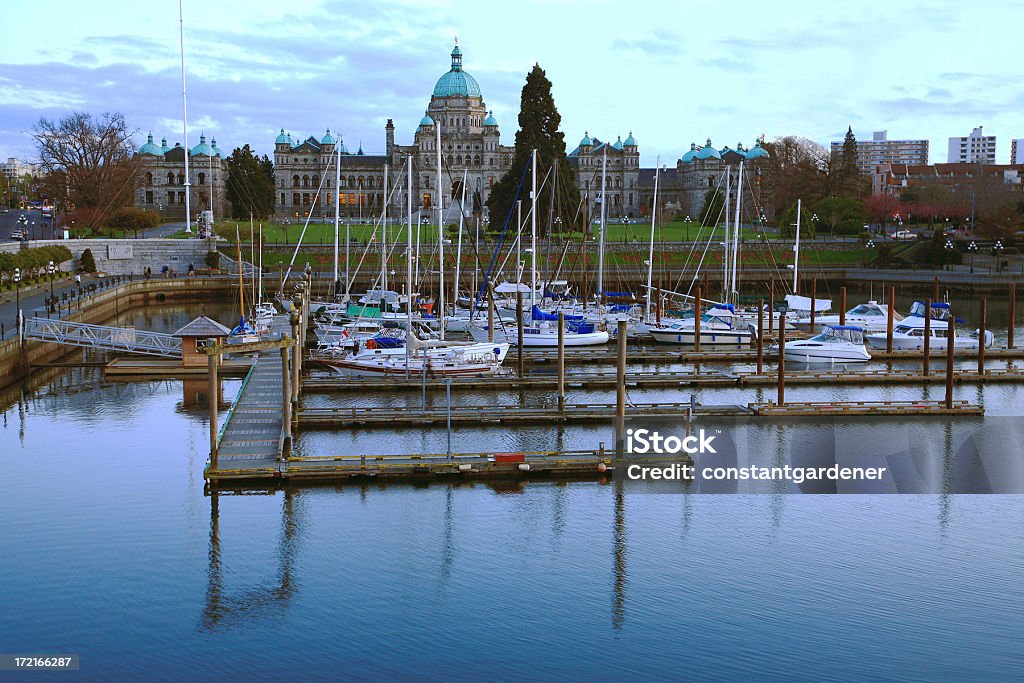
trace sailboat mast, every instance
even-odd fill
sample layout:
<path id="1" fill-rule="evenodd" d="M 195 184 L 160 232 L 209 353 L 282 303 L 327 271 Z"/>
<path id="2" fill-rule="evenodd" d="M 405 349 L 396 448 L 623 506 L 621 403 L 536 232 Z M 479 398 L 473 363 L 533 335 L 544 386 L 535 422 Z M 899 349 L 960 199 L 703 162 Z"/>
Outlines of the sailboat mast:
<path id="1" fill-rule="evenodd" d="M 407 215 L 408 219 L 406 259 L 407 263 L 407 278 L 406 283 L 407 293 L 407 320 L 405 350 L 405 359 L 406 379 L 409 379 L 409 366 L 410 340 L 413 333 L 412 322 L 413 276 L 413 243 L 412 180 L 412 156 L 408 156 L 407 161 L 407 181 L 408 185 L 407 200 Z"/>
<path id="2" fill-rule="evenodd" d="M 253 273 L 254 277 L 252 282 L 253 294 L 252 300 L 256 301 L 256 290 L 255 267 L 256 260 L 255 257 L 255 233 L 253 217 L 252 213 L 250 211 L 250 262 L 253 267 Z"/>
<path id="3" fill-rule="evenodd" d="M 793 288 L 793 293 L 798 295 L 798 279 L 799 257 L 800 231 L 801 212 L 802 200 L 798 198 L 796 225 L 796 234 L 794 248 L 794 265 Z"/>
<path id="4" fill-rule="evenodd" d="M 740 214 L 743 179 L 743 162 L 741 161 L 739 165 L 738 178 L 736 196 L 735 217 L 733 223 L 732 269 L 731 278 L 731 292 L 734 296 L 738 296 L 737 283 L 737 272 L 740 224 Z"/>
<path id="5" fill-rule="evenodd" d="M 183 0 L 179 0 L 179 22 L 180 26 L 179 33 L 181 65 L 182 83 L 183 105 L 184 171 L 185 203 L 186 233 L 191 233 L 190 206 L 190 192 L 189 157 L 187 113 L 186 73 L 185 68 L 183 36 Z"/>
<path id="6" fill-rule="evenodd" d="M 384 163 L 384 202 L 382 218 L 382 251 L 381 258 L 382 280 L 382 290 L 388 290 L 387 269 L 388 252 L 387 245 L 387 207 L 390 187 L 389 187 L 388 164 Z"/>
<path id="7" fill-rule="evenodd" d="M 440 317 L 440 340 L 445 340 L 444 319 L 445 302 L 444 289 L 444 229 L 443 224 L 444 218 L 443 214 L 442 181 L 442 170 L 440 132 L 440 123 L 436 123 L 435 127 L 436 133 L 437 160 L 438 238 L 439 249 L 438 256 L 439 290 L 438 309 L 437 313 Z"/>
<path id="8" fill-rule="evenodd" d="M 606 188 L 607 152 L 607 145 L 606 143 L 603 154 L 602 171 L 601 194 L 601 215 L 599 235 L 598 276 L 598 303 L 603 305 L 604 288 L 603 284 L 604 268 L 604 252 L 606 221 L 606 207 L 607 203 Z"/>
<path id="9" fill-rule="evenodd" d="M 258 280 L 258 296 L 259 304 L 262 305 L 262 288 L 263 258 L 263 252 L 262 247 L 263 243 L 262 234 L 262 223 L 259 226 L 259 248 L 260 246 L 259 255 Z"/>
<path id="10" fill-rule="evenodd" d="M 238 267 L 239 299 L 240 313 L 241 320 L 244 322 L 244 289 L 242 263 L 240 244 L 240 236 L 238 228 L 236 223 L 236 252 Z"/>
<path id="11" fill-rule="evenodd" d="M 728 302 L 730 250 L 729 215 L 731 191 L 731 167 L 727 166 L 725 170 L 726 176 L 726 187 L 724 207 L 725 226 L 724 235 L 722 298 L 723 302 Z"/>
<path id="12" fill-rule="evenodd" d="M 464 170 L 462 190 L 460 201 L 460 216 L 458 232 L 457 255 L 455 269 L 455 276 L 453 290 L 453 315 L 457 307 L 459 282 L 461 266 L 461 260 L 462 238 L 465 212 L 464 211 L 465 203 L 466 187 L 468 180 L 468 170 Z"/>
<path id="13" fill-rule="evenodd" d="M 334 227 L 334 250 L 333 254 L 334 296 L 338 294 L 340 289 L 339 272 L 339 243 L 340 221 L 340 155 L 341 145 L 336 143 L 336 164 L 334 199 L 335 206 Z"/>
<path id="14" fill-rule="evenodd" d="M 537 149 L 532 150 L 531 163 L 531 308 L 536 305 L 536 287 L 537 283 L 536 272 L 536 237 L 537 201 Z"/>
<path id="15" fill-rule="evenodd" d="M 657 198 L 660 167 L 660 154 L 656 161 L 656 170 L 654 182 L 654 191 L 651 215 L 651 227 L 649 251 L 647 280 L 645 320 L 650 320 L 652 281 L 653 261 L 656 219 Z"/>

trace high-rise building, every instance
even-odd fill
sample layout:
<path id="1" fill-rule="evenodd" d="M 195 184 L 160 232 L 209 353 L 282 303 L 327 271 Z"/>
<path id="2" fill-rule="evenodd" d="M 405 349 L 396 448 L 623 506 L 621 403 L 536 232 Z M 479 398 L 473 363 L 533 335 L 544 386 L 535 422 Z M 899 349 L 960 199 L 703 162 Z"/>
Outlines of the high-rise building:
<path id="1" fill-rule="evenodd" d="M 1024 139 L 1013 139 L 1011 142 L 1009 164 L 1024 164 Z"/>
<path id="2" fill-rule="evenodd" d="M 886 131 L 874 131 L 871 140 L 857 141 L 857 166 L 862 175 L 869 176 L 873 174 L 877 166 L 884 164 L 928 164 L 929 140 L 888 140 Z M 841 156 L 843 149 L 843 141 L 831 142 L 831 153 L 834 157 Z"/>
<path id="3" fill-rule="evenodd" d="M 996 150 L 996 136 L 983 136 L 982 126 L 973 129 L 971 135 L 966 137 L 949 137 L 948 142 L 948 158 L 947 163 L 962 163 L 995 164 Z"/>

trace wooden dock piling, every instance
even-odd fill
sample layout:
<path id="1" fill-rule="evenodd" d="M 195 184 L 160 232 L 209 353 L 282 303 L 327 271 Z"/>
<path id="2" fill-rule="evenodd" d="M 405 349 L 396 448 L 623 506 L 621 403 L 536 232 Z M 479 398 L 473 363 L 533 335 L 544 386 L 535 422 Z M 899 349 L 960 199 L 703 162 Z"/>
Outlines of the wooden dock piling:
<path id="1" fill-rule="evenodd" d="M 886 345 L 887 353 L 892 353 L 893 347 L 894 313 L 895 311 L 895 303 L 894 299 L 895 293 L 895 286 L 890 286 L 888 291 L 887 310 L 887 324 Z"/>
<path id="2" fill-rule="evenodd" d="M 781 406 L 785 404 L 785 325 L 780 317 L 779 332 L 779 356 L 778 360 L 777 403 Z"/>
<path id="3" fill-rule="evenodd" d="M 565 400 L 565 365 L 564 332 L 564 311 L 558 311 L 558 337 L 557 358 L 558 392 L 559 410 L 564 412 Z"/>
<path id="4" fill-rule="evenodd" d="M 1016 293 L 1016 283 L 1011 283 L 1009 286 L 1008 309 L 1008 320 L 1007 343 L 1007 348 L 1011 349 L 1015 348 L 1015 341 L 1014 337 L 1015 331 Z"/>
<path id="5" fill-rule="evenodd" d="M 524 373 L 523 348 L 524 339 L 523 338 L 523 308 L 522 291 L 517 291 L 516 295 L 517 317 L 517 364 L 518 376 L 522 377 Z"/>
<path id="6" fill-rule="evenodd" d="M 810 323 L 810 331 L 812 335 L 816 332 L 815 324 L 816 318 L 816 276 L 813 275 L 811 285 L 811 300 Z"/>
<path id="7" fill-rule="evenodd" d="M 218 372 L 219 354 L 210 354 L 208 358 L 208 369 L 209 381 L 208 394 L 209 416 L 210 454 L 211 465 L 215 470 L 218 465 L 218 419 L 219 385 Z M 218 340 L 211 338 L 208 343 L 216 344 Z"/>
<path id="8" fill-rule="evenodd" d="M 940 288 L 940 280 L 938 276 L 933 277 L 933 301 L 938 302 L 942 301 L 941 293 Z"/>
<path id="9" fill-rule="evenodd" d="M 768 322 L 769 326 L 768 331 L 769 336 L 773 336 L 774 332 L 774 325 L 775 295 L 774 280 L 769 281 L 769 305 L 768 316 L 769 320 Z M 783 323 L 780 315 L 780 325 L 784 324 Z"/>
<path id="10" fill-rule="evenodd" d="M 289 366 L 289 360 L 290 352 L 289 347 L 285 346 L 280 349 L 282 369 L 282 406 L 283 422 L 282 426 L 286 442 L 290 441 L 291 435 L 292 414 L 291 387 L 290 389 L 291 373 Z"/>
<path id="11" fill-rule="evenodd" d="M 758 306 L 757 341 L 757 357 L 756 374 L 761 375 L 763 371 L 763 335 L 764 299 L 758 299 Z M 772 313 L 769 310 L 769 319 Z"/>
<path id="12" fill-rule="evenodd" d="M 980 375 L 984 376 L 985 356 L 985 342 L 987 319 L 987 301 L 986 297 L 982 297 L 980 301 L 980 314 L 979 312 L 980 323 L 978 333 L 978 343 L 977 370 Z"/>
<path id="13" fill-rule="evenodd" d="M 695 353 L 700 353 L 701 349 L 701 325 L 702 305 L 703 287 L 698 286 L 696 290 L 694 325 L 694 349 Z"/>
<path id="14" fill-rule="evenodd" d="M 922 372 L 923 376 L 928 376 L 930 371 L 930 365 L 931 313 L 932 301 L 929 297 L 925 302 L 926 311 L 924 329 Z"/>
<path id="15" fill-rule="evenodd" d="M 626 376 L 627 321 L 619 319 L 617 328 L 618 344 L 618 352 L 616 392 L 616 421 L 615 425 L 616 437 L 616 451 L 620 456 L 624 454 L 625 428 Z"/>
<path id="16" fill-rule="evenodd" d="M 840 288 L 839 322 L 840 326 L 845 326 L 846 322 L 846 310 L 847 306 L 846 291 L 846 287 L 844 286 Z"/>
<path id="17" fill-rule="evenodd" d="M 491 343 L 494 341 L 494 327 L 495 309 L 493 293 L 488 285 L 488 342 Z"/>
<path id="18" fill-rule="evenodd" d="M 945 390 L 945 404 L 947 409 L 952 407 L 953 403 L 954 367 L 955 343 L 955 319 L 951 311 L 947 329 L 946 377 Z"/>

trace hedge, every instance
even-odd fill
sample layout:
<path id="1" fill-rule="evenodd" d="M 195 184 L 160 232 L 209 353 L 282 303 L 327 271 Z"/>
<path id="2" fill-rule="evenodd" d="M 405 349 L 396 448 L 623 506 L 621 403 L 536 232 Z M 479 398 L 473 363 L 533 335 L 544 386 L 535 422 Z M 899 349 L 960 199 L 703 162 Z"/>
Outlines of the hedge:
<path id="1" fill-rule="evenodd" d="M 10 274 L 17 268 L 21 269 L 24 277 L 34 277 L 45 273 L 48 265 L 51 260 L 57 265 L 61 263 L 72 259 L 71 251 L 64 245 L 49 245 L 43 247 L 24 249 L 14 253 L 0 253 L 0 273 Z"/>

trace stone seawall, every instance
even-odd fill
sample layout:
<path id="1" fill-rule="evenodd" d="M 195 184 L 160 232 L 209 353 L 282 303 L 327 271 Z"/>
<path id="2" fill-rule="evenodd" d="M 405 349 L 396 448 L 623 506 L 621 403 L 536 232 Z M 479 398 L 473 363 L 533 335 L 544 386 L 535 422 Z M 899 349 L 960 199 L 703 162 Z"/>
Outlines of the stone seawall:
<path id="1" fill-rule="evenodd" d="M 208 241 L 196 239 L 74 239 L 70 240 L 37 240 L 20 243 L 6 243 L 2 245 L 4 251 L 15 252 L 22 248 L 34 248 L 55 244 L 68 247 L 73 256 L 75 269 L 77 270 L 82 253 L 87 249 L 92 250 L 98 271 L 111 275 L 141 274 L 146 267 L 150 267 L 154 275 L 162 273 L 165 267 L 181 274 L 187 273 L 190 263 L 197 269 L 205 268 L 205 259 L 210 247 Z"/>

